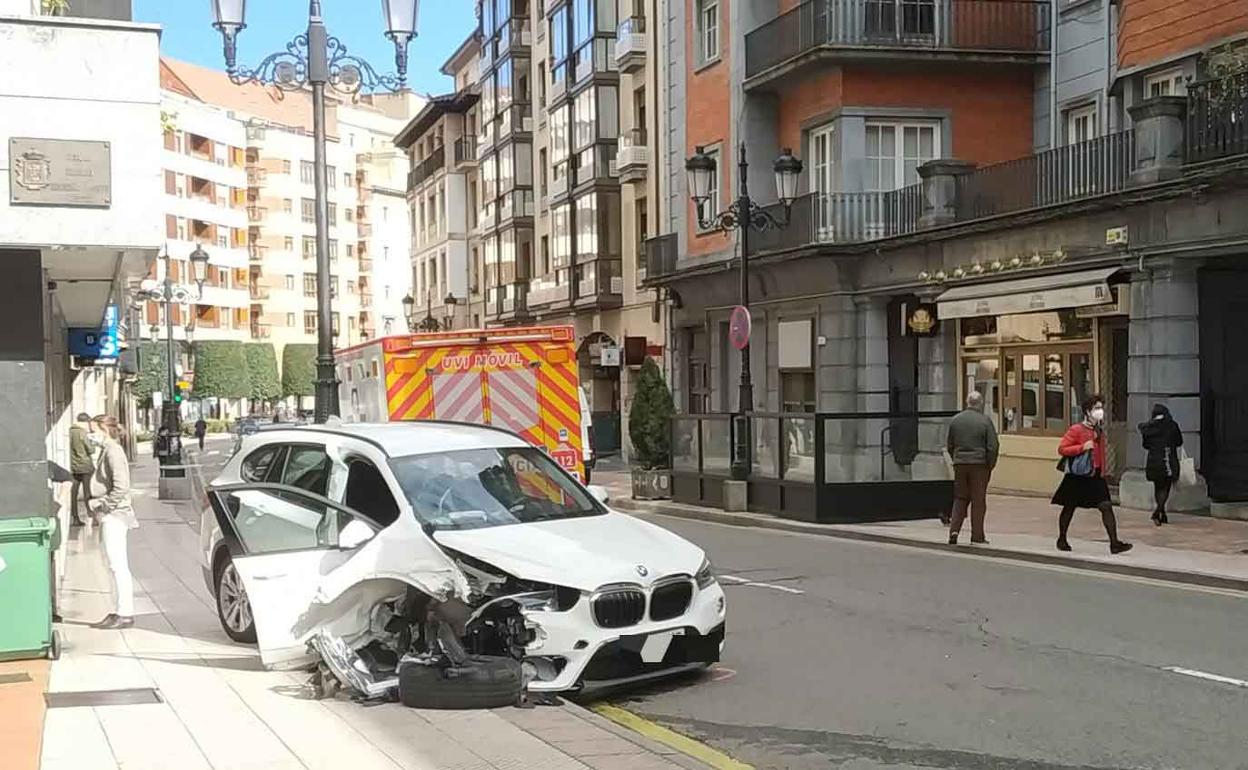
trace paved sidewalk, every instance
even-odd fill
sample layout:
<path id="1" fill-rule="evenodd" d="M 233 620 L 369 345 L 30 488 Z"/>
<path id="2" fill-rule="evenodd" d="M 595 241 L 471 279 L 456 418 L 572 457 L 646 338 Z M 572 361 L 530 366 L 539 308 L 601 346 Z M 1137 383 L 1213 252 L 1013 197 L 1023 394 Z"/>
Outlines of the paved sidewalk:
<path id="1" fill-rule="evenodd" d="M 1150 520 L 1151 512 L 1118 508 L 1119 537 L 1136 544 L 1132 552 L 1112 557 L 1098 511 L 1078 511 L 1069 538 L 1073 551 L 1068 554 L 1056 551 L 1057 511 L 1046 499 L 990 495 L 986 527 L 989 546 L 969 546 L 969 525 L 963 530 L 960 550 L 993 556 L 1242 590 L 1248 590 L 1248 522 L 1169 513 L 1170 524 L 1157 528 Z M 654 513 L 741 526 L 754 526 L 940 549 L 956 548 L 947 544 L 947 529 L 936 520 L 846 525 L 809 524 L 758 513 L 735 513 L 666 501 L 632 501 L 628 469 L 610 467 L 595 471 L 593 482 L 608 487 L 613 507 L 630 512 Z"/>
<path id="2" fill-rule="evenodd" d="M 53 700 L 44 722 L 42 770 L 257 769 L 299 768 L 507 770 L 538 768 L 545 770 L 670 770 L 705 767 L 674 751 L 649 742 L 575 706 L 466 712 L 426 712 L 391 704 L 365 707 L 346 700 L 312 700 L 305 685 L 306 674 L 264 671 L 252 648 L 231 643 L 219 628 L 212 600 L 202 580 L 197 550 L 198 514 L 190 505 L 157 501 L 153 460 L 143 456 L 134 469 L 135 503 L 142 525 L 131 534 L 130 557 L 138 588 L 136 626 L 126 631 L 100 631 L 85 626 L 109 612 L 108 580 L 98 549 L 98 529 L 79 529 L 69 544 L 61 599 L 64 656 L 52 665 L 48 689 Z M 152 688 L 158 700 L 136 705 L 55 705 L 57 695 Z"/>

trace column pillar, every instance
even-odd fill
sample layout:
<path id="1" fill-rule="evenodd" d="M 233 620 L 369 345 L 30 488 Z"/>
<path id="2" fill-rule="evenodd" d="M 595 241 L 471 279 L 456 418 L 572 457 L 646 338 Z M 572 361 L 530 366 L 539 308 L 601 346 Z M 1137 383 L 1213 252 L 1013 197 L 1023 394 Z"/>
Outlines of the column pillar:
<path id="1" fill-rule="evenodd" d="M 56 419 L 49 412 L 45 358 L 45 284 L 40 251 L 0 251 L 6 273 L 4 286 L 0 291 L 0 414 L 5 415 L 6 425 L 0 432 L 0 487 L 6 491 L 0 504 L 0 519 L 50 516 L 49 476 L 47 435 L 50 419 Z"/>
<path id="2" fill-rule="evenodd" d="M 1184 123 L 1186 111 L 1186 98 L 1174 96 L 1152 97 L 1128 109 L 1134 123 L 1135 143 L 1131 184 L 1148 184 L 1174 178 L 1180 174 L 1183 165 Z"/>
<path id="3" fill-rule="evenodd" d="M 1166 405 L 1183 430 L 1185 451 L 1200 464 L 1201 426 L 1197 260 L 1171 259 L 1147 263 L 1144 269 L 1133 272 L 1130 288 L 1131 296 L 1128 368 L 1128 443 L 1127 467 L 1120 484 L 1120 499 L 1125 507 L 1152 510 L 1154 503 L 1151 483 L 1146 480 L 1144 470 L 1146 456 L 1136 426 L 1149 418 L 1154 402 Z M 1167 508 L 1171 511 L 1205 511 L 1210 504 L 1203 478 L 1196 487 L 1175 487 Z"/>
<path id="4" fill-rule="evenodd" d="M 921 179 L 924 202 L 922 214 L 919 221 L 920 226 L 927 227 L 950 223 L 956 220 L 958 197 L 958 179 L 974 171 L 976 165 L 971 162 L 954 159 L 936 159 L 920 165 L 916 170 Z"/>

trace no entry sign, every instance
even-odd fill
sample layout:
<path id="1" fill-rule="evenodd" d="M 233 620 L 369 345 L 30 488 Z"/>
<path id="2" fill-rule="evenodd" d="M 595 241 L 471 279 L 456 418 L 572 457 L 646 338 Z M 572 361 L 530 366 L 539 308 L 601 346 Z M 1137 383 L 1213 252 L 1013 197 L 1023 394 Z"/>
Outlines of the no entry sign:
<path id="1" fill-rule="evenodd" d="M 731 312 L 729 330 L 729 340 L 735 350 L 744 350 L 749 344 L 751 332 L 751 317 L 748 309 L 743 306 L 735 306 Z"/>

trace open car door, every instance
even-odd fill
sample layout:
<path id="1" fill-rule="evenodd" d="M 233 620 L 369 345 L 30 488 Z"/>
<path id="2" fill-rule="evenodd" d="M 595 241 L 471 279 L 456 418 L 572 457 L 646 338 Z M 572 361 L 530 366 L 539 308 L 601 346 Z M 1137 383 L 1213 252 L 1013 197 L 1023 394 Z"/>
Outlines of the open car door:
<path id="1" fill-rule="evenodd" d="M 316 661 L 304 642 L 293 630 L 300 617 L 309 609 L 323 577 L 351 558 L 359 547 L 374 537 L 382 528 L 368 517 L 306 490 L 277 484 L 255 483 L 226 486 L 209 491 L 210 501 L 231 558 L 245 588 L 254 618 L 258 646 L 263 664 L 269 668 L 292 668 Z"/>

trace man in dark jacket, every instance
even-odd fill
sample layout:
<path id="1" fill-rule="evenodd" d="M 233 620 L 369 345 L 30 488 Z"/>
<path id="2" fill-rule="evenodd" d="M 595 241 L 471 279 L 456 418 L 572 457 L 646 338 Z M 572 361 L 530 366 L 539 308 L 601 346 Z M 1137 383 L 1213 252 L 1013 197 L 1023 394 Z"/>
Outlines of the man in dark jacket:
<path id="1" fill-rule="evenodd" d="M 971 519 L 971 543 L 986 544 L 984 525 L 986 513 L 986 495 L 992 471 L 997 463 L 1000 446 L 993 421 L 983 413 L 984 402 L 982 394 L 973 390 L 968 396 L 966 408 L 953 418 L 948 426 L 947 449 L 954 467 L 954 505 L 950 523 L 949 544 L 956 544 L 969 507 Z"/>
<path id="2" fill-rule="evenodd" d="M 198 441 L 198 446 L 200 450 L 203 450 L 205 437 L 207 430 L 207 424 L 202 416 L 194 423 L 194 434 Z"/>
<path id="3" fill-rule="evenodd" d="M 91 495 L 90 481 L 94 471 L 94 466 L 90 446 L 87 440 L 87 425 L 90 421 L 90 416 L 85 413 L 79 413 L 69 431 L 70 469 L 73 479 L 71 490 L 71 526 L 82 526 L 85 516 L 89 516 Z M 80 518 L 78 513 L 79 491 L 81 487 L 83 504 L 86 509 L 84 517 Z"/>

